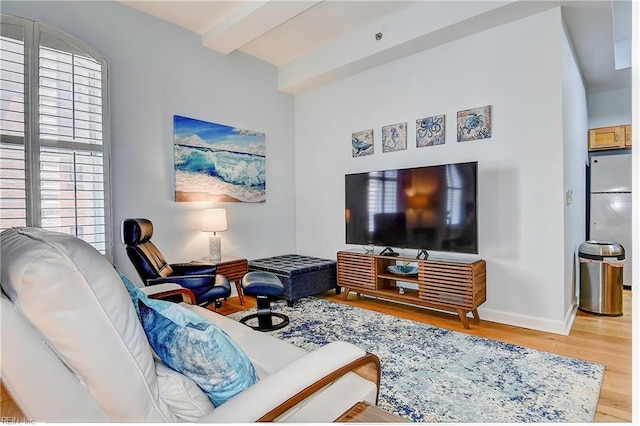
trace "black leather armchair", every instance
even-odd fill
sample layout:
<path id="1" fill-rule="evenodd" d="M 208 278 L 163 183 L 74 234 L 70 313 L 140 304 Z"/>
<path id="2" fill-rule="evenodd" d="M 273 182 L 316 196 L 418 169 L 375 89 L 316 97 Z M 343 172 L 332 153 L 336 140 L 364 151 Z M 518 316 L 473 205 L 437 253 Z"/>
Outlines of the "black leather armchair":
<path id="1" fill-rule="evenodd" d="M 222 304 L 220 299 L 227 298 L 231 292 L 229 281 L 222 275 L 216 274 L 216 265 L 204 265 L 184 263 L 169 264 L 159 250 L 150 240 L 153 234 L 153 226 L 150 220 L 139 218 L 125 219 L 122 224 L 122 235 L 126 248 L 127 255 L 133 264 L 144 284 L 148 286 L 163 283 L 176 283 L 192 291 L 195 297 L 196 303 L 201 306 L 206 306 L 213 303 L 217 309 Z"/>

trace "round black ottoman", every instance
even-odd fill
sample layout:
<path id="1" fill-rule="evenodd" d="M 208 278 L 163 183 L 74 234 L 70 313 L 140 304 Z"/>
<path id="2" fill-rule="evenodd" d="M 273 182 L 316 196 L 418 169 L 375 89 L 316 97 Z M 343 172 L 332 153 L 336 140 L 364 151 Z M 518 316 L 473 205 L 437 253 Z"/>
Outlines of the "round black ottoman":
<path id="1" fill-rule="evenodd" d="M 270 304 L 270 297 L 276 297 L 284 294 L 284 286 L 275 274 L 269 272 L 259 271 L 253 271 L 245 274 L 242 281 L 243 294 L 256 297 L 257 305 L 257 313 L 243 317 L 240 322 L 256 330 L 263 331 L 270 331 L 277 330 L 284 327 L 289 324 L 289 318 L 285 315 L 280 313 L 272 312 Z M 246 322 L 254 318 L 258 318 L 258 325 L 251 325 Z M 274 324 L 273 318 L 278 318 L 282 320 Z"/>

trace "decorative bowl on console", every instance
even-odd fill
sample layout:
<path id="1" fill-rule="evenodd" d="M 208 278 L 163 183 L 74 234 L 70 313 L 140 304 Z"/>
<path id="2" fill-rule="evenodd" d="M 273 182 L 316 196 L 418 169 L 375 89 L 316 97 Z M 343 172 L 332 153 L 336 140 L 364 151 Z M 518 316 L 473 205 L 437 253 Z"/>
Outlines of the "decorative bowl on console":
<path id="1" fill-rule="evenodd" d="M 414 275 L 418 274 L 418 267 L 415 265 L 392 265 L 387 267 L 387 271 L 393 274 L 410 276 L 408 275 Z"/>

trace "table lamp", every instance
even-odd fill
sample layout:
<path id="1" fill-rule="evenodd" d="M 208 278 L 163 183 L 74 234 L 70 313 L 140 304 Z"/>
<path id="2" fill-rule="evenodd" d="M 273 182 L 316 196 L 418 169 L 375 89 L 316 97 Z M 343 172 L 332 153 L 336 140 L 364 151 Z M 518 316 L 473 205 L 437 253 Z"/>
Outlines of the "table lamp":
<path id="1" fill-rule="evenodd" d="M 206 260 L 221 260 L 221 238 L 215 234 L 218 232 L 227 230 L 227 224 L 226 209 L 205 209 L 203 212 L 201 230 L 205 232 L 214 232 L 209 238 L 209 256 Z"/>

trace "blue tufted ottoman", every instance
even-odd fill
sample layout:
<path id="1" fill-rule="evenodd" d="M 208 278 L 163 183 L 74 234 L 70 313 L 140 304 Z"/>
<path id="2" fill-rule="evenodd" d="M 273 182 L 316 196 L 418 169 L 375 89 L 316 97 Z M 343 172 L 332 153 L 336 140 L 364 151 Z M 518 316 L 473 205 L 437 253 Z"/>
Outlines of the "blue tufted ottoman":
<path id="1" fill-rule="evenodd" d="M 248 271 L 264 271 L 274 273 L 280 280 L 284 287 L 284 293 L 281 297 L 287 300 L 288 306 L 293 306 L 294 301 L 302 297 L 321 293 L 335 288 L 336 294 L 340 294 L 342 288 L 337 284 L 336 267 L 336 261 L 332 260 L 293 254 L 282 255 L 248 261 Z"/>

